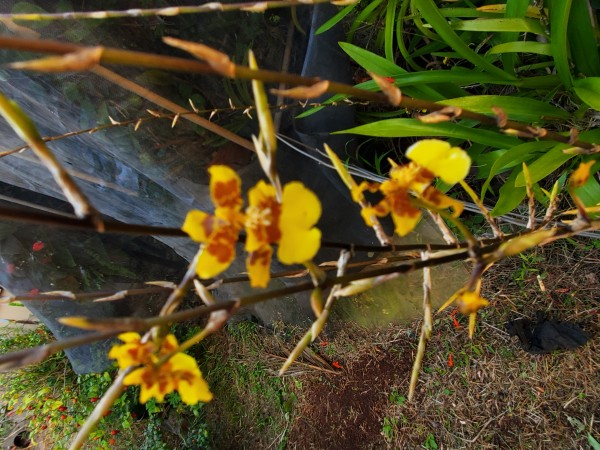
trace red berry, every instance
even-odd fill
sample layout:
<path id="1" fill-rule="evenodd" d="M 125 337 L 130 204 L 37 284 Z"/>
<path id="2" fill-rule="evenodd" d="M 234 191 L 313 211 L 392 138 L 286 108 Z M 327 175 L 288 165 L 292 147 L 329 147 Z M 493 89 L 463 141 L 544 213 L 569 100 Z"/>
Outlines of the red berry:
<path id="1" fill-rule="evenodd" d="M 111 439 L 110 438 L 108 442 L 111 446 L 112 445 L 116 444 L 116 440 L 112 438 Z"/>
<path id="2" fill-rule="evenodd" d="M 45 243 L 39 240 L 32 245 L 32 250 L 35 252 L 40 251 L 45 247 Z"/>
<path id="3" fill-rule="evenodd" d="M 104 412 L 103 417 L 105 417 L 112 413 L 112 410 L 107 410 L 109 411 Z"/>
<path id="4" fill-rule="evenodd" d="M 25 409 L 29 410 L 33 410 L 34 408 L 34 407 L 30 405 Z"/>
<path id="5" fill-rule="evenodd" d="M 62 420 L 65 420 L 67 417 L 67 415 L 64 415 L 64 414 L 60 416 L 61 421 Z"/>
<path id="6" fill-rule="evenodd" d="M 136 417 L 137 419 L 137 413 L 133 412 L 131 413 L 131 417 L 135 419 Z"/>
<path id="7" fill-rule="evenodd" d="M 47 429 L 47 425 L 45 424 L 44 424 L 40 426 L 40 430 L 44 430 Z"/>
<path id="8" fill-rule="evenodd" d="M 92 397 L 90 400 L 90 402 L 94 403 L 98 401 L 100 399 L 97 397 Z"/>
<path id="9" fill-rule="evenodd" d="M 113 436 L 117 435 L 120 431 L 118 430 L 111 430 L 110 434 Z"/>
<path id="10" fill-rule="evenodd" d="M 67 407 L 63 405 L 64 406 L 61 406 L 57 408 L 59 410 L 57 411 L 63 412 L 67 410 L 68 409 Z"/>

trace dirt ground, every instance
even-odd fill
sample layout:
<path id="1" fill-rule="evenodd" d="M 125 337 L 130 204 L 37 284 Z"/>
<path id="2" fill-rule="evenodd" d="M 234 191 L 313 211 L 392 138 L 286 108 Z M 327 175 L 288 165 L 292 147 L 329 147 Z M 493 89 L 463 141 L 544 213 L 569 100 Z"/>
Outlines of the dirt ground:
<path id="1" fill-rule="evenodd" d="M 238 411 L 233 425 L 223 425 L 228 421 L 221 404 L 208 405 L 207 416 L 220 431 L 213 435 L 219 448 L 358 449 L 398 448 L 405 449 L 589 449 L 593 438 L 600 439 L 600 288 L 600 250 L 584 243 L 556 244 L 504 262 L 490 271 L 484 284 L 484 295 L 492 304 L 479 314 L 477 330 L 473 340 L 468 339 L 467 318 L 448 310 L 436 315 L 434 331 L 428 346 L 414 401 L 409 403 L 407 397 L 409 378 L 418 341 L 420 322 L 369 329 L 335 320 L 311 347 L 311 352 L 282 379 L 275 376 L 285 356 L 295 343 L 298 335 L 280 330 L 273 332 L 260 331 L 254 338 L 261 346 L 239 345 L 230 348 L 237 366 L 252 371 L 248 361 L 263 365 L 265 380 L 251 386 L 229 386 L 229 396 L 238 388 L 240 398 L 229 409 Z M 525 352 L 503 326 L 508 319 L 534 316 L 539 310 L 554 318 L 578 323 L 592 337 L 586 345 L 575 350 L 536 355 Z M 269 385 L 278 392 L 276 403 L 267 401 L 274 392 Z M 262 426 L 249 416 L 262 416 Z"/>
<path id="2" fill-rule="evenodd" d="M 428 347 L 414 402 L 408 403 L 406 398 L 420 322 L 413 323 L 408 327 L 394 327 L 378 330 L 347 330 L 338 332 L 327 342 L 321 342 L 321 351 L 332 345 L 341 350 L 335 357 L 342 367 L 336 375 L 317 374 L 306 375 L 297 406 L 297 413 L 287 441 L 287 448 L 357 448 L 417 448 L 438 449 L 479 448 L 536 449 L 559 448 L 565 449 L 590 448 L 588 433 L 596 439 L 600 438 L 600 337 L 600 293 L 600 252 L 596 249 L 585 249 L 559 244 L 503 263 L 489 272 L 483 293 L 493 304 L 480 315 L 477 332 L 472 342 L 468 339 L 467 320 L 458 314 L 455 322 L 450 310 L 438 314 L 433 335 Z M 523 350 L 516 339 L 507 334 L 503 325 L 508 319 L 526 316 L 533 318 L 536 311 L 542 311 L 555 318 L 579 323 L 592 338 L 585 346 L 573 351 L 558 351 L 544 355 L 532 355 Z"/>

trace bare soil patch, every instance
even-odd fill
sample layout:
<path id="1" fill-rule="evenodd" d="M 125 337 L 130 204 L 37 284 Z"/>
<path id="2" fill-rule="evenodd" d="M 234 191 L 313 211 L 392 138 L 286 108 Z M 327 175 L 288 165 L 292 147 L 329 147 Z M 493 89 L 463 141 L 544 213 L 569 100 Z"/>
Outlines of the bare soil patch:
<path id="1" fill-rule="evenodd" d="M 289 440 L 290 448 L 341 448 L 354 448 L 360 444 L 364 448 L 381 447 L 385 443 L 381 432 L 382 424 L 388 405 L 389 394 L 405 382 L 410 372 L 410 349 L 406 346 L 386 349 L 375 347 L 369 352 L 361 352 L 356 359 L 345 360 L 338 375 L 323 375 L 309 379 L 303 385 L 296 419 L 290 433 Z"/>

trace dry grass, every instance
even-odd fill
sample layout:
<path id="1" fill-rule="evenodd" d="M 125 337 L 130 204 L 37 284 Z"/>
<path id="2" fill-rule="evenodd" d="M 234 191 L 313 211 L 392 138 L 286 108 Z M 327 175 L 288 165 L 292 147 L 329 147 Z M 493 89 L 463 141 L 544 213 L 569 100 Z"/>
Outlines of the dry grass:
<path id="1" fill-rule="evenodd" d="M 291 398 L 297 395 L 297 401 L 287 416 L 279 407 L 267 431 L 258 429 L 252 416 L 240 419 L 234 433 L 240 448 L 272 448 L 315 449 L 420 448 L 473 449 L 478 448 L 539 449 L 555 448 L 568 449 L 589 449 L 587 433 L 600 438 L 600 337 L 599 301 L 600 250 L 580 246 L 557 244 L 505 262 L 490 271 L 483 290 L 493 304 L 480 317 L 475 338 L 470 342 L 466 329 L 467 319 L 458 315 L 460 328 L 456 328 L 449 311 L 437 315 L 434 333 L 428 347 L 415 401 L 409 404 L 405 399 L 420 323 L 369 330 L 337 323 L 311 348 L 325 361 L 307 360 L 278 387 Z M 505 320 L 520 316 L 532 317 L 537 310 L 547 311 L 554 318 L 579 322 L 593 337 L 588 344 L 577 350 L 536 356 L 526 353 L 504 330 Z M 262 374 L 268 381 L 294 338 L 281 332 L 274 335 L 262 331 L 259 338 L 264 347 L 261 355 L 251 354 L 252 361 L 261 360 L 268 370 Z M 252 412 L 265 406 L 263 394 L 246 385 L 232 390 L 250 394 L 239 407 Z M 332 374 L 330 368 L 322 364 L 338 361 L 342 367 Z M 247 364 L 248 356 L 237 353 L 239 364 Z"/>

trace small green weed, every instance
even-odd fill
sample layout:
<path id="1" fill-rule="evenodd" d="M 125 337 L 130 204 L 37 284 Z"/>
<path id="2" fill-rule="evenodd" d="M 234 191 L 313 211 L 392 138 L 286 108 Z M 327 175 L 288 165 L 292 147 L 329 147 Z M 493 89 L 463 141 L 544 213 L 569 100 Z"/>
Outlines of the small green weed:
<path id="1" fill-rule="evenodd" d="M 406 397 L 402 395 L 399 394 L 397 390 L 393 390 L 389 397 L 390 402 L 397 405 L 403 405 L 406 401 Z"/>
<path id="2" fill-rule="evenodd" d="M 429 433 L 427 436 L 423 445 L 425 449 L 432 450 L 436 450 L 439 448 L 434 436 L 433 433 Z"/>
<path id="3" fill-rule="evenodd" d="M 384 437 L 387 442 L 393 442 L 397 435 L 397 431 L 398 419 L 395 418 L 385 417 L 383 421 L 382 433 Z"/>

